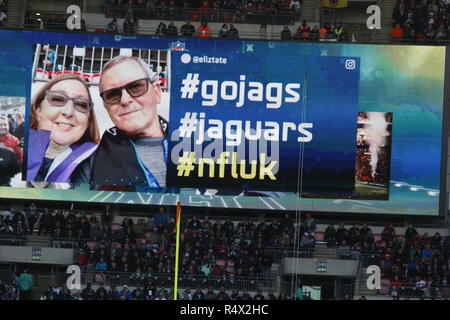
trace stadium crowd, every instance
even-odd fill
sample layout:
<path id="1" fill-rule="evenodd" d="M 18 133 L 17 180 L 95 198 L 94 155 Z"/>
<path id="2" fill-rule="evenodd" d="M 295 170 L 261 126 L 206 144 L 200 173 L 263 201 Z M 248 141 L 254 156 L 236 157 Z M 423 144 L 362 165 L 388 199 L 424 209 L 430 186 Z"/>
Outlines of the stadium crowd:
<path id="1" fill-rule="evenodd" d="M 315 25 L 312 29 L 308 24 L 306 20 L 303 20 L 301 24 L 293 33 L 287 25 L 285 25 L 280 35 L 281 40 L 293 40 L 316 41 L 322 41 L 326 40 L 331 41 L 348 41 L 348 35 L 343 26 L 342 22 L 340 21 L 333 25 L 329 23 L 325 23 L 322 27 Z"/>
<path id="2" fill-rule="evenodd" d="M 99 299 L 156 300 L 171 299 L 170 282 L 155 281 L 160 277 L 170 278 L 174 272 L 175 240 L 175 221 L 163 207 L 147 217 L 134 219 L 127 215 L 120 223 L 113 222 L 110 211 L 87 214 L 83 211 L 38 209 L 33 203 L 26 208 L 16 207 L 0 212 L 1 225 L 0 234 L 9 238 L 13 235 L 49 235 L 53 247 L 77 248 L 76 262 L 85 273 L 92 275 L 84 281 L 91 283 L 82 291 L 69 291 L 62 281 L 55 282 L 45 293 L 41 299 Z M 233 285 L 240 279 L 271 279 L 272 263 L 279 263 L 275 250 L 313 249 L 317 242 L 316 221 L 309 213 L 302 221 L 298 230 L 302 237 L 298 237 L 292 216 L 287 214 L 282 218 L 269 221 L 247 218 L 235 222 L 228 218 L 211 220 L 187 215 L 181 219 L 180 250 L 180 277 L 193 281 L 180 292 L 180 299 L 271 299 L 276 297 L 267 292 L 263 293 L 256 287 L 257 294 L 252 296 L 248 291 Z M 411 224 L 403 235 L 398 234 L 392 224 L 385 227 L 381 234 L 374 234 L 367 224 L 355 225 L 347 229 L 342 222 L 339 227 L 330 224 L 324 232 L 324 240 L 328 247 L 336 247 L 339 259 L 360 259 L 364 263 L 381 265 L 383 288 L 381 293 L 399 296 L 405 293 L 405 288 L 417 290 L 416 294 L 425 296 L 434 289 L 433 294 L 439 294 L 439 287 L 448 288 L 449 267 L 448 263 L 450 243 L 438 233 L 432 236 L 427 233 L 420 235 Z M 17 284 L 12 282 L 8 285 L 0 283 L 2 299 L 13 299 L 20 294 L 20 289 L 14 289 Z M 91 286 L 101 286 L 95 292 Z M 194 282 L 200 278 L 204 282 Z M 136 287 L 132 291 L 128 286 Z M 209 281 L 214 279 L 214 286 Z"/>
<path id="3" fill-rule="evenodd" d="M 74 248 L 78 250 L 76 261 L 82 270 L 95 274 L 92 280 L 96 285 L 103 282 L 113 285 L 123 285 L 124 274 L 134 283 L 147 288 L 155 275 L 170 277 L 174 272 L 175 240 L 175 222 L 162 207 L 152 217 L 133 219 L 127 215 L 120 223 L 112 223 L 111 216 L 106 213 L 100 214 L 58 210 L 39 209 L 32 203 L 28 208 L 15 207 L 1 212 L 2 226 L 0 233 L 8 239 L 12 234 L 49 236 L 53 247 Z M 274 259 L 273 248 L 294 248 L 295 228 L 291 217 L 287 213 L 284 218 L 271 221 L 248 219 L 233 223 L 230 219 L 209 221 L 207 217 L 200 219 L 196 216 L 187 217 L 181 221 L 180 274 L 188 279 L 214 280 L 228 289 L 232 289 L 234 280 L 256 279 L 258 277 L 269 280 Z M 304 234 L 297 246 L 310 249 L 314 244 L 314 235 L 315 221 L 309 217 L 300 228 Z M 154 289 L 152 299 L 162 298 Z M 213 298 L 220 299 L 217 293 Z M 244 299 L 248 298 L 244 291 Z"/>
<path id="4" fill-rule="evenodd" d="M 391 31 L 391 41 L 418 42 L 425 40 L 437 41 L 450 39 L 450 2 L 442 0 L 398 0 L 397 4 L 392 15 L 393 23 L 393 27 Z"/>
<path id="5" fill-rule="evenodd" d="M 449 266 L 450 248 L 449 237 L 444 238 L 437 232 L 432 236 L 427 233 L 419 234 L 413 225 L 409 225 L 403 236 L 398 234 L 392 224 L 385 227 L 380 235 L 374 235 L 366 223 L 361 227 L 354 225 L 348 229 L 342 224 L 336 229 L 333 225 L 329 225 L 325 231 L 324 239 L 329 247 L 338 247 L 338 254 L 340 259 L 358 259 L 362 255 L 366 255 L 370 260 L 365 261 L 367 265 L 372 264 L 380 265 L 384 290 L 382 293 L 395 296 L 402 295 L 407 288 L 416 290 L 418 294 L 430 294 L 432 286 L 448 286 L 448 280 L 450 275 Z"/>
<path id="6" fill-rule="evenodd" d="M 118 0 L 109 0 L 104 3 L 104 11 L 107 17 L 135 18 L 142 19 L 184 20 L 198 21 L 203 20 L 232 23 L 290 24 L 300 17 L 303 0 L 252 0 L 248 1 L 232 0 L 216 0 L 212 1 L 204 0 L 160 0 L 156 1 L 140 0 L 130 0 L 126 1 Z"/>
<path id="7" fill-rule="evenodd" d="M 73 291 L 69 290 L 66 285 L 61 285 L 56 282 L 45 291 L 39 300 L 172 300 L 174 296 L 173 289 L 162 286 L 158 288 L 150 279 L 143 287 L 130 288 L 126 285 L 119 287 L 115 285 L 107 286 L 101 283 L 95 291 L 89 282 L 81 292 L 77 290 Z M 219 290 L 214 290 L 211 288 L 204 289 L 198 288 L 194 290 L 189 289 L 179 290 L 177 299 L 182 300 L 278 300 L 284 298 L 280 296 L 276 297 L 271 291 L 265 296 L 261 290 L 257 290 L 255 294 L 250 294 L 249 290 L 243 290 L 233 289 L 230 294 L 223 287 Z"/>

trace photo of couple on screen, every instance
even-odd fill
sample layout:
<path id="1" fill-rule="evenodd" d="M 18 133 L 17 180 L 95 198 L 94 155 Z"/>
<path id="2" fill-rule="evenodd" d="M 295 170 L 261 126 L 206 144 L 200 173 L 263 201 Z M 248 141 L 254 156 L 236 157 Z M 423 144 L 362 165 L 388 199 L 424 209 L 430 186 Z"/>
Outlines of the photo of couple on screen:
<path id="1" fill-rule="evenodd" d="M 31 102 L 28 115 L 29 119 L 26 164 L 22 181 L 40 183 L 44 187 L 49 184 L 61 183 L 72 184 L 91 184 L 91 189 L 102 190 L 129 191 L 151 191 L 164 190 L 166 186 L 166 179 L 168 148 L 167 133 L 169 109 L 169 96 L 167 82 L 170 67 L 167 62 L 170 51 L 114 48 L 95 48 L 66 46 L 36 45 L 32 76 Z"/>

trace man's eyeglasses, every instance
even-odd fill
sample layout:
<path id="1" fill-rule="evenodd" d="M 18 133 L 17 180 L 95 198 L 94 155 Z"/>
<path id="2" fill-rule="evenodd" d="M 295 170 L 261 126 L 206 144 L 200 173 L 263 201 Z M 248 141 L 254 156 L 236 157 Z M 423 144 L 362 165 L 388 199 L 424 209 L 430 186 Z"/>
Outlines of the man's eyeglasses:
<path id="1" fill-rule="evenodd" d="M 89 113 L 93 106 L 93 103 L 86 99 L 82 98 L 72 98 L 61 92 L 48 90 L 44 93 L 46 93 L 47 101 L 48 101 L 50 105 L 57 107 L 62 107 L 66 105 L 69 100 L 72 100 L 74 109 L 82 113 Z"/>
<path id="2" fill-rule="evenodd" d="M 116 104 L 121 101 L 123 89 L 125 89 L 130 96 L 134 98 L 139 97 L 143 95 L 148 92 L 149 83 L 152 80 L 149 78 L 144 78 L 142 79 L 135 80 L 121 87 L 113 88 L 105 91 L 100 94 L 105 104 L 110 105 Z"/>

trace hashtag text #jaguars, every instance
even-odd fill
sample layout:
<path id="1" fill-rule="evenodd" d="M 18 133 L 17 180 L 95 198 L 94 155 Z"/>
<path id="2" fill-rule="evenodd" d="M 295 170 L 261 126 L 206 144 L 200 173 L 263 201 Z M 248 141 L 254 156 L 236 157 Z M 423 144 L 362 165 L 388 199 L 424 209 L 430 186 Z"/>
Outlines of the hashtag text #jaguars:
<path id="1" fill-rule="evenodd" d="M 229 172 L 226 178 L 230 177 L 234 179 L 257 179 L 262 180 L 267 179 L 272 180 L 276 180 L 274 169 L 278 161 L 271 161 L 266 164 L 266 154 L 262 152 L 259 156 L 259 161 L 252 159 L 248 165 L 245 159 L 238 161 L 238 152 L 222 152 L 219 156 L 217 160 L 210 158 L 196 158 L 195 152 L 184 152 L 182 156 L 178 159 L 177 170 L 177 175 L 187 177 L 192 176 L 196 174 L 198 177 L 219 178 L 225 178 L 226 172 Z"/>

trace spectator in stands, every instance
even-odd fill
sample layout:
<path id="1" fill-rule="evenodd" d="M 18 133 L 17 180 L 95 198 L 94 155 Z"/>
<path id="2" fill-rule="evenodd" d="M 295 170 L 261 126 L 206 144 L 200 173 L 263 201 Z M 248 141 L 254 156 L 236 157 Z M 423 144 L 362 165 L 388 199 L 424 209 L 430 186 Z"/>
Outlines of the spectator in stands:
<path id="1" fill-rule="evenodd" d="M 339 244 L 338 250 L 338 254 L 341 259 L 347 259 L 351 258 L 352 254 L 351 253 L 351 248 L 348 246 L 346 241 L 344 239 L 340 245 Z"/>
<path id="2" fill-rule="evenodd" d="M 277 300 L 277 298 L 274 294 L 272 290 L 270 290 L 268 294 L 268 300 Z"/>
<path id="3" fill-rule="evenodd" d="M 404 237 L 407 242 L 411 242 L 418 234 L 417 230 L 415 228 L 412 224 L 409 224 L 407 229 L 406 229 Z"/>
<path id="4" fill-rule="evenodd" d="M 44 45 L 42 48 L 45 52 L 46 56 L 44 60 L 43 61 L 44 65 L 44 69 L 48 71 L 52 71 L 54 68 L 55 62 L 56 64 L 57 55 L 56 51 L 48 45 Z"/>
<path id="5" fill-rule="evenodd" d="M 325 40 L 326 38 L 326 36 L 329 31 L 329 25 L 330 24 L 326 23 L 319 29 L 319 36 L 320 40 Z"/>
<path id="6" fill-rule="evenodd" d="M 300 246 L 302 248 L 312 248 L 314 245 L 315 240 L 315 236 L 314 232 L 312 228 L 308 228 L 302 235 L 301 237 Z"/>
<path id="7" fill-rule="evenodd" d="M 325 35 L 325 39 L 337 39 L 337 36 L 334 30 L 334 26 L 332 24 L 328 23 L 325 24 L 326 31 Z"/>
<path id="8" fill-rule="evenodd" d="M 237 30 L 233 24 L 230 24 L 227 37 L 229 39 L 239 39 L 239 33 L 238 28 Z"/>
<path id="9" fill-rule="evenodd" d="M 77 259 L 76 259 L 79 266 L 80 266 L 81 270 L 85 269 L 87 265 L 88 261 L 88 257 L 84 249 L 82 248 L 80 248 L 78 254 Z"/>
<path id="10" fill-rule="evenodd" d="M 20 291 L 20 300 L 31 300 L 32 298 L 32 294 L 31 289 L 33 285 L 33 283 L 32 276 L 29 274 L 27 269 L 24 269 L 22 273 L 21 273 L 19 277 L 16 277 L 16 281 Z"/>
<path id="11" fill-rule="evenodd" d="M 187 290 L 186 288 L 181 296 L 181 300 L 193 300 L 192 297 L 192 295 L 189 288 L 187 288 Z"/>
<path id="12" fill-rule="evenodd" d="M 435 40 L 436 38 L 436 33 L 434 29 L 433 24 L 429 24 L 427 27 L 427 29 L 425 35 L 425 39 L 430 40 Z"/>
<path id="13" fill-rule="evenodd" d="M 316 229 L 316 223 L 315 218 L 314 220 L 310 212 L 305 215 L 305 219 L 301 222 L 301 227 L 300 232 L 303 233 L 309 229 L 310 229 L 313 231 L 317 230 Z"/>
<path id="14" fill-rule="evenodd" d="M 170 22 L 168 27 L 167 28 L 165 35 L 172 37 L 177 37 L 178 35 L 178 30 L 173 21 L 171 22 Z"/>
<path id="15" fill-rule="evenodd" d="M 281 40 L 291 40 L 292 36 L 290 29 L 289 30 L 288 26 L 284 26 L 283 30 L 281 32 Z"/>
<path id="16" fill-rule="evenodd" d="M 59 223 L 61 227 L 66 225 L 66 220 L 64 215 L 63 215 L 61 210 L 56 210 L 54 211 L 55 215 L 53 219 L 53 222 L 56 226 L 56 223 Z"/>
<path id="17" fill-rule="evenodd" d="M 391 40 L 394 41 L 401 41 L 402 38 L 404 34 L 404 30 L 403 29 L 399 23 L 397 23 L 393 29 L 391 31 Z"/>
<path id="18" fill-rule="evenodd" d="M 230 242 L 231 242 L 231 239 L 234 233 L 234 225 L 231 219 L 227 218 L 222 226 L 222 230 L 225 234 L 227 237 L 227 241 Z"/>
<path id="19" fill-rule="evenodd" d="M 445 22 L 440 20 L 439 25 L 436 31 L 436 39 L 439 40 L 446 40 L 448 36 L 448 31 L 445 25 Z M 450 28 L 450 25 L 449 26 Z"/>
<path id="20" fill-rule="evenodd" d="M 95 296 L 95 292 L 92 288 L 91 283 L 87 283 L 86 288 L 81 292 L 81 296 L 83 299 L 84 300 L 94 300 Z"/>
<path id="21" fill-rule="evenodd" d="M 272 255 L 268 252 L 263 252 L 262 256 L 260 258 L 260 262 L 263 273 L 267 278 L 270 276 L 272 267 L 273 261 Z"/>
<path id="22" fill-rule="evenodd" d="M 338 41 L 345 41 L 346 39 L 346 33 L 343 26 L 341 21 L 339 21 L 336 25 L 334 29 L 334 34 L 335 32 Z"/>
<path id="23" fill-rule="evenodd" d="M 215 297 L 216 300 L 230 300 L 230 297 L 226 292 L 224 287 L 221 287 L 220 290 Z"/>
<path id="24" fill-rule="evenodd" d="M 368 227 L 367 223 L 364 223 L 361 229 L 360 230 L 361 235 L 364 239 L 364 236 L 368 234 L 368 233 L 372 233 L 372 231 L 370 227 Z"/>
<path id="25" fill-rule="evenodd" d="M 15 291 L 13 287 L 9 287 L 6 292 L 2 295 L 1 300 L 18 300 L 19 296 L 17 291 Z"/>
<path id="26" fill-rule="evenodd" d="M 289 9 L 293 11 L 296 15 L 300 16 L 301 10 L 301 1 L 299 0 L 291 0 L 289 5 Z"/>
<path id="27" fill-rule="evenodd" d="M 117 289 L 115 285 L 111 285 L 110 290 L 109 290 L 107 295 L 110 300 L 119 300 L 120 298 L 120 294 Z"/>
<path id="28" fill-rule="evenodd" d="M 414 39 L 415 37 L 415 31 L 411 24 L 407 23 L 405 26 L 403 37 L 406 41 L 410 41 Z"/>
<path id="29" fill-rule="evenodd" d="M 205 295 L 201 289 L 202 288 L 197 288 L 193 295 L 192 296 L 192 300 L 203 300 L 205 299 Z"/>
<path id="30" fill-rule="evenodd" d="M 143 219 L 138 219 L 138 222 L 135 224 L 134 225 L 133 230 L 132 228 L 134 234 L 138 237 L 143 237 L 146 229 L 145 220 Z"/>
<path id="31" fill-rule="evenodd" d="M 392 17 L 393 19 L 393 26 L 400 25 L 402 28 L 407 18 L 407 12 L 403 3 L 400 3 L 394 10 Z"/>
<path id="32" fill-rule="evenodd" d="M 104 288 L 104 284 L 105 283 L 101 282 L 98 289 L 96 290 L 95 295 L 96 300 L 106 300 L 108 298 L 108 294 L 106 289 Z"/>
<path id="33" fill-rule="evenodd" d="M 253 299 L 250 295 L 248 291 L 249 290 L 244 290 L 242 296 L 241 295 L 240 300 L 253 300 Z"/>
<path id="34" fill-rule="evenodd" d="M 17 158 L 17 159 L 21 164 L 23 161 L 23 152 L 21 147 L 20 146 L 21 143 L 19 139 L 9 133 L 9 124 L 8 120 L 4 117 L 0 117 L 0 143 L 1 147 L 11 149 L 16 154 Z"/>
<path id="35" fill-rule="evenodd" d="M 287 231 L 292 230 L 294 225 L 290 214 L 286 212 L 282 220 L 281 221 L 280 226 L 280 230 L 284 230 Z"/>
<path id="36" fill-rule="evenodd" d="M 129 290 L 127 285 L 124 285 L 122 289 L 119 294 L 119 299 L 122 300 L 132 300 L 132 292 Z"/>
<path id="37" fill-rule="evenodd" d="M 160 22 L 160 23 L 157 28 L 155 34 L 156 35 L 166 35 L 167 31 L 167 27 L 165 23 L 164 22 Z"/>
<path id="38" fill-rule="evenodd" d="M 431 248 L 435 249 L 439 249 L 443 248 L 443 239 L 439 232 L 436 232 L 434 236 L 432 237 L 431 242 L 430 244 Z"/>
<path id="39" fill-rule="evenodd" d="M 156 229 L 156 225 L 154 219 L 149 217 L 146 221 L 144 227 L 144 232 L 151 231 L 157 230 Z"/>
<path id="40" fill-rule="evenodd" d="M 11 208 L 12 215 L 11 217 L 11 221 L 13 225 L 15 225 L 19 222 L 25 222 L 25 216 L 23 213 L 23 209 L 22 211 L 21 207 L 14 207 L 16 208 Z"/>
<path id="41" fill-rule="evenodd" d="M 28 208 L 26 210 L 26 218 L 28 222 L 29 231 L 31 234 L 34 230 L 35 225 L 39 217 L 39 213 L 33 201 Z"/>
<path id="42" fill-rule="evenodd" d="M 9 125 L 9 133 L 12 134 L 13 134 L 13 133 L 15 129 L 16 125 L 13 115 L 10 113 L 7 114 L 7 118 Z"/>
<path id="43" fill-rule="evenodd" d="M 195 28 L 191 23 L 190 21 L 187 21 L 181 28 L 180 32 L 182 37 L 193 37 L 196 32 Z"/>
<path id="44" fill-rule="evenodd" d="M 353 246 L 354 244 L 359 242 L 361 240 L 360 238 L 360 234 L 358 226 L 355 223 L 348 231 L 347 239 L 346 239 L 349 246 Z"/>
<path id="45" fill-rule="evenodd" d="M 254 296 L 253 299 L 256 300 L 265 300 L 265 298 L 263 294 L 262 293 L 261 288 L 260 290 L 258 287 L 257 292 Z"/>
<path id="46" fill-rule="evenodd" d="M 121 224 L 123 229 L 125 230 L 129 228 L 133 228 L 134 223 L 133 219 L 129 216 L 127 216 L 122 220 L 122 224 Z"/>
<path id="47" fill-rule="evenodd" d="M 210 38 L 211 36 L 211 30 L 209 26 L 207 21 L 205 20 L 203 20 L 197 30 L 197 36 L 201 38 Z"/>
<path id="48" fill-rule="evenodd" d="M 314 41 L 317 41 L 320 37 L 320 31 L 318 25 L 315 25 L 311 31 L 310 34 L 310 39 Z"/>
<path id="49" fill-rule="evenodd" d="M 125 20 L 123 24 L 123 33 L 126 35 L 132 35 L 136 34 L 136 26 L 134 22 L 129 18 L 125 19 Z"/>
<path id="50" fill-rule="evenodd" d="M 189 222 L 187 227 L 189 231 L 198 231 L 202 228 L 202 224 L 201 223 L 198 219 L 197 216 L 194 215 L 192 218 L 193 219 Z"/>
<path id="51" fill-rule="evenodd" d="M 20 175 L 21 168 L 21 164 L 15 152 L 11 148 L 0 147 L 0 185 L 5 186 L 9 186 L 13 184 L 14 177 L 19 174 Z M 2 125 L 0 119 L 0 131 Z"/>
<path id="52" fill-rule="evenodd" d="M 95 271 L 106 271 L 107 269 L 107 264 L 102 256 L 100 259 L 101 260 L 97 262 L 95 266 Z"/>
<path id="53" fill-rule="evenodd" d="M 310 37 L 310 28 L 308 25 L 306 20 L 303 20 L 302 23 L 297 30 L 296 36 L 296 40 L 308 40 Z"/>
<path id="54" fill-rule="evenodd" d="M 39 236 L 42 232 L 44 236 L 51 232 L 52 218 L 49 213 L 49 211 L 46 207 L 43 212 L 38 221 L 39 231 L 38 230 L 38 234 Z"/>
<path id="55" fill-rule="evenodd" d="M 430 249 L 430 245 L 426 243 L 425 248 L 422 249 L 421 256 L 425 261 L 427 261 L 431 260 L 433 253 L 434 252 Z"/>
<path id="56" fill-rule="evenodd" d="M 23 115 L 20 111 L 16 110 L 14 114 L 14 118 L 16 125 L 12 134 L 20 141 L 20 147 L 23 148 L 24 140 L 23 142 L 24 134 L 24 130 L 25 124 Z"/>
<path id="57" fill-rule="evenodd" d="M 240 297 L 239 290 L 235 288 L 233 288 L 230 296 L 230 300 L 240 300 Z"/>
<path id="58" fill-rule="evenodd" d="M 336 229 L 335 229 L 333 224 L 330 224 L 326 229 L 324 235 L 324 240 L 327 244 L 327 247 L 333 247 L 336 245 L 336 241 L 337 233 Z"/>
<path id="59" fill-rule="evenodd" d="M 384 228 L 381 235 L 382 235 L 382 239 L 387 242 L 392 241 L 395 236 L 396 236 L 396 232 L 394 226 L 393 228 L 393 224 L 390 224 Z"/>
<path id="60" fill-rule="evenodd" d="M 158 296 L 167 300 L 171 298 L 170 295 L 169 291 L 166 289 L 164 285 L 159 288 L 161 289 L 157 291 L 157 294 Z"/>
<path id="61" fill-rule="evenodd" d="M 223 39 L 228 37 L 228 24 L 223 24 L 221 30 L 220 29 L 218 37 Z"/>
<path id="62" fill-rule="evenodd" d="M 158 212 L 154 215 L 154 220 L 155 224 L 160 226 L 168 223 L 168 218 L 169 220 L 168 214 L 164 209 L 163 207 L 160 207 Z"/>
<path id="63" fill-rule="evenodd" d="M 352 297 L 347 293 L 346 293 L 343 298 L 342 300 L 352 300 Z"/>
<path id="64" fill-rule="evenodd" d="M 133 291 L 132 296 L 132 300 L 138 300 L 136 301 L 146 300 L 146 298 L 145 294 L 140 287 L 138 287 Z"/>
<path id="65" fill-rule="evenodd" d="M 211 273 L 211 268 L 210 264 L 205 262 L 202 266 L 201 269 L 201 270 L 205 277 L 208 277 Z"/>
<path id="66" fill-rule="evenodd" d="M 117 19 L 115 18 L 108 24 L 107 29 L 107 31 L 110 33 L 118 33 L 119 31 L 119 27 L 117 21 Z"/>

